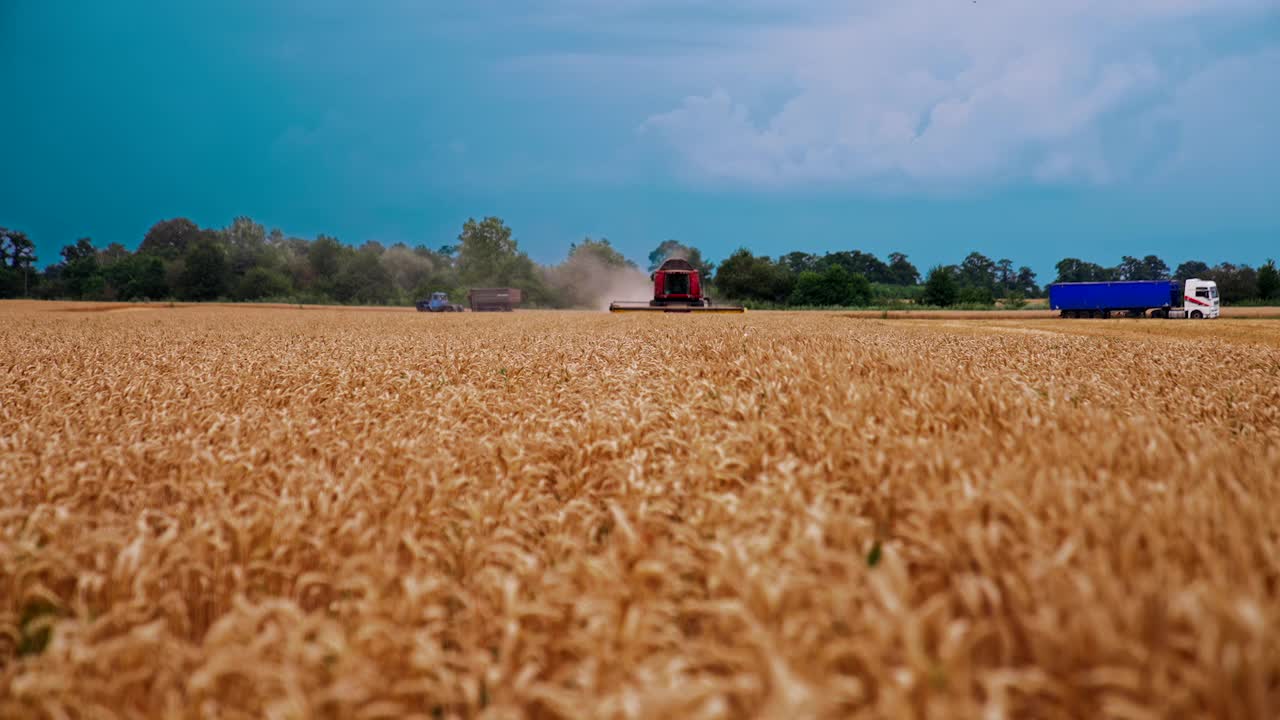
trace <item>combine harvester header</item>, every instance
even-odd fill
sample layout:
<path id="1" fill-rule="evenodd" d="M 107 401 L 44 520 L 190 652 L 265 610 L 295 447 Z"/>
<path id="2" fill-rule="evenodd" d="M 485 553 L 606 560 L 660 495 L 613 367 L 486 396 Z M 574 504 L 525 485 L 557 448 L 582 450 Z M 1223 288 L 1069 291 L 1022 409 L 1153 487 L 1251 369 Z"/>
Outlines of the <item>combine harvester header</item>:
<path id="1" fill-rule="evenodd" d="M 739 306 L 715 305 L 705 296 L 698 271 L 686 260 L 673 258 L 666 261 L 650 276 L 654 283 L 654 295 L 651 301 L 613 301 L 610 306 L 610 312 L 723 313 L 743 313 L 746 309 Z"/>

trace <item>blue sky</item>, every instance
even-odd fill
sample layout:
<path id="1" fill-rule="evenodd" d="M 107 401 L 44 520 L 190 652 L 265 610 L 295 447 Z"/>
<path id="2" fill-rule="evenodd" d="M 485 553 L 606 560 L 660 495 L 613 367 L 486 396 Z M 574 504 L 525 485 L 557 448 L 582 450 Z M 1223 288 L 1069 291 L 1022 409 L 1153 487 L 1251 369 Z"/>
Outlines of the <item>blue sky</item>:
<path id="1" fill-rule="evenodd" d="M 26 230 L 37 242 L 42 265 L 78 236 L 135 247 L 153 222 L 178 215 L 219 227 L 242 213 L 293 235 L 332 234 L 347 242 L 449 244 L 467 216 L 500 215 L 535 260 L 556 263 L 576 238 L 605 236 L 637 261 L 664 238 L 680 238 L 718 259 L 742 245 L 762 254 L 845 249 L 906 252 L 922 269 L 976 251 L 1030 265 L 1048 282 L 1054 262 L 1067 254 L 1113 265 L 1121 254 L 1257 263 L 1280 252 L 1280 0 L 1019 1 L 1015 0 L 744 0 L 731 4 L 707 0 L 375 1 L 366 7 L 330 0 L 81 3 L 68 0 L 7 0 L 0 4 L 0 86 L 8 103 L 0 121 L 0 225 Z"/>

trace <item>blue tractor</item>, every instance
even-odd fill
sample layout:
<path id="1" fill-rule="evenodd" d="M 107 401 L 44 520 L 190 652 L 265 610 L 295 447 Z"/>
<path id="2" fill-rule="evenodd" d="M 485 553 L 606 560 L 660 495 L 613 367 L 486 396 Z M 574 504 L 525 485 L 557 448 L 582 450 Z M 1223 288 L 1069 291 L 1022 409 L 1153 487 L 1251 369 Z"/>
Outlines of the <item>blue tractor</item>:
<path id="1" fill-rule="evenodd" d="M 446 292 L 433 292 L 429 300 L 419 300 L 416 304 L 417 310 L 421 312 L 461 312 L 465 310 L 462 305 L 450 303 Z"/>

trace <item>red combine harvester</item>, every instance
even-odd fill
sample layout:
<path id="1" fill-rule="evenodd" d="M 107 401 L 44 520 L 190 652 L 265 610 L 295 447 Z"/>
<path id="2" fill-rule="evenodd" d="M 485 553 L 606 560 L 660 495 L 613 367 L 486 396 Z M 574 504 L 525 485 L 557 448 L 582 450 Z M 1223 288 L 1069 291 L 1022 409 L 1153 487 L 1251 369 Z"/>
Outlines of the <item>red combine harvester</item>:
<path id="1" fill-rule="evenodd" d="M 651 277 L 654 283 L 654 298 L 648 302 L 638 301 L 616 301 L 610 304 L 610 312 L 723 313 L 743 313 L 746 309 L 736 306 L 712 305 L 711 300 L 704 295 L 698 271 L 686 260 L 673 258 L 665 261 Z"/>

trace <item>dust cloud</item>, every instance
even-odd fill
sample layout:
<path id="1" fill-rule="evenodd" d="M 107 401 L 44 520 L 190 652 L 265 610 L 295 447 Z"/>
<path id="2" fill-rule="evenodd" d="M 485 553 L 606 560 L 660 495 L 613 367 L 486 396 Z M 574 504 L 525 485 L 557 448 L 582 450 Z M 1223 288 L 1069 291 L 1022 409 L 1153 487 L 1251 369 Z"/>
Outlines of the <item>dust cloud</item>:
<path id="1" fill-rule="evenodd" d="M 548 270 L 548 282 L 571 307 L 607 310 L 611 302 L 616 300 L 646 302 L 653 298 L 653 287 L 649 275 L 632 265 L 624 266 L 610 265 L 587 253 L 572 255 L 566 262 Z"/>

